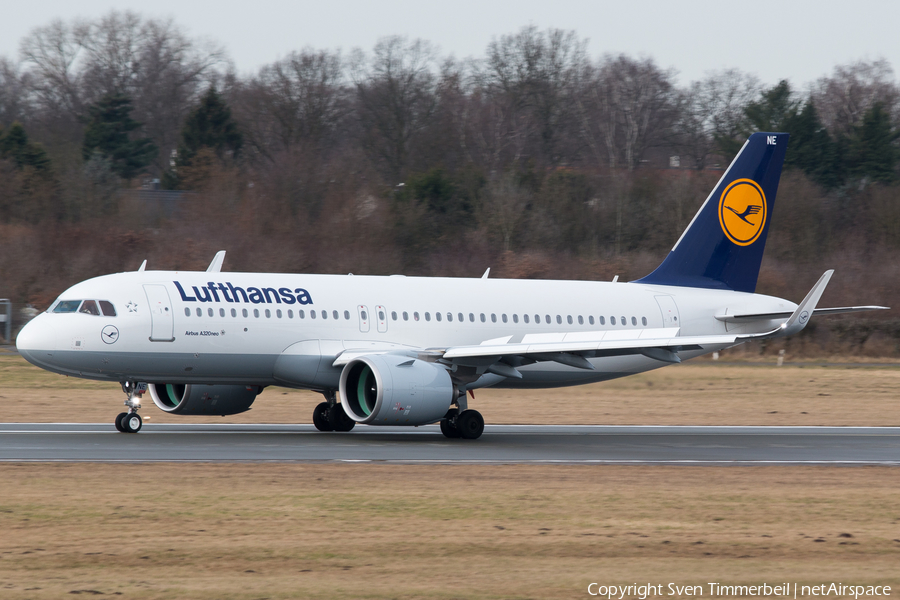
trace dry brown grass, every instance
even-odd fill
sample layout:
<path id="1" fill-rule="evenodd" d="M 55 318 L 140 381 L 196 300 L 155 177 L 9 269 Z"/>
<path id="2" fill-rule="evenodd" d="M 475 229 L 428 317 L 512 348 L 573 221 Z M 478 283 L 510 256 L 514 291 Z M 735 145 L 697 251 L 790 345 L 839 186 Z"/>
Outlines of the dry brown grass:
<path id="1" fill-rule="evenodd" d="M 584 598 L 590 581 L 609 583 L 751 584 L 786 581 L 900 585 L 900 468 L 749 467 L 745 468 L 532 466 L 460 466 L 183 464 L 0 464 L 0 595 L 4 598 L 60 598 L 84 589 L 131 598 Z"/>
<path id="2" fill-rule="evenodd" d="M 900 425 L 900 366 L 866 367 L 850 363 L 834 366 L 776 366 L 758 363 L 725 364 L 694 362 L 599 384 L 552 390 L 478 390 L 470 406 L 481 411 L 487 423 L 539 424 L 773 425 Z M 108 422 L 122 409 L 123 395 L 117 384 L 93 382 L 55 375 L 32 366 L 17 355 L 0 356 L 0 422 Z M 254 423 L 310 423 L 313 407 L 323 399 L 319 394 L 274 387 L 266 389 L 248 413 L 229 417 L 184 417 L 166 414 L 153 407 L 149 396 L 145 396 L 142 414 L 153 423 L 215 422 Z"/>

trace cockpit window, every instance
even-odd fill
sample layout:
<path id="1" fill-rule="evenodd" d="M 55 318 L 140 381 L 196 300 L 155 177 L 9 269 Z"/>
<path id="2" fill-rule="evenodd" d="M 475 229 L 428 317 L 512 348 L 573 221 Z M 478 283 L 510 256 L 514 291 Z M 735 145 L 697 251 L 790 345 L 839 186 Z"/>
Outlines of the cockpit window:
<path id="1" fill-rule="evenodd" d="M 85 300 L 82 304 L 78 312 L 93 315 L 100 315 L 100 311 L 95 300 Z"/>
<path id="2" fill-rule="evenodd" d="M 111 302 L 102 300 L 98 302 L 104 316 L 112 317 L 116 317 L 116 311 L 114 307 Z"/>
<path id="3" fill-rule="evenodd" d="M 68 301 L 60 301 L 53 310 L 54 313 L 67 313 L 76 312 L 78 308 L 81 303 L 81 300 L 70 300 Z"/>

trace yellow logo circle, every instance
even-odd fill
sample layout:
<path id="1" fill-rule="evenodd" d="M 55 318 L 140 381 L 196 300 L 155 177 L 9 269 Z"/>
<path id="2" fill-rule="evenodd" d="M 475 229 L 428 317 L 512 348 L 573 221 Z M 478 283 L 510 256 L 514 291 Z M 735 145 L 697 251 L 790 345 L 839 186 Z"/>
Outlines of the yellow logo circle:
<path id="1" fill-rule="evenodd" d="M 767 218 L 767 205 L 764 193 L 760 186 L 755 182 L 749 179 L 738 179 L 729 184 L 723 192 L 719 204 L 718 217 L 723 231 L 732 242 L 740 246 L 747 246 L 755 242 L 761 234 Z"/>

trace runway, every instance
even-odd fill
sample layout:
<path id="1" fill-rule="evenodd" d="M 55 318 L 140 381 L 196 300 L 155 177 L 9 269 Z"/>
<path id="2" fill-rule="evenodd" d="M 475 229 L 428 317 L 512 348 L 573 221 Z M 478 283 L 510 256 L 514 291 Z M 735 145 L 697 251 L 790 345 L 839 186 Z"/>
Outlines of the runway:
<path id="1" fill-rule="evenodd" d="M 443 437 L 437 426 L 406 428 L 359 426 L 349 433 L 320 433 L 311 425 L 269 425 L 145 424 L 140 434 L 117 434 L 112 424 L 0 424 L 0 462 L 263 462 L 267 461 L 298 462 L 497 463 L 761 465 L 768 464 L 851 465 L 900 465 L 900 427 L 709 427 L 488 425 L 479 440 L 450 440 Z"/>

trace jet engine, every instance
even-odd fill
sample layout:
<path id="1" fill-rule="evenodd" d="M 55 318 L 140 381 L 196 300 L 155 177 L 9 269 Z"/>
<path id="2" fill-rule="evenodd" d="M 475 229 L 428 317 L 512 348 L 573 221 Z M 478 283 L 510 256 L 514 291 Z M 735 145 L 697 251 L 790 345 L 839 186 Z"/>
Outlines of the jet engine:
<path id="1" fill-rule="evenodd" d="M 154 403 L 162 410 L 169 413 L 185 415 L 231 415 L 248 411 L 261 390 L 260 386 L 214 385 L 192 384 L 183 385 L 175 384 L 148 384 L 148 388 Z"/>
<path id="2" fill-rule="evenodd" d="M 339 388 L 343 409 L 350 418 L 359 423 L 373 425 L 422 425 L 439 421 L 448 411 L 452 401 L 456 399 L 457 392 L 446 369 L 433 363 L 397 355 L 385 354 L 364 356 L 349 362 L 342 370 Z"/>

